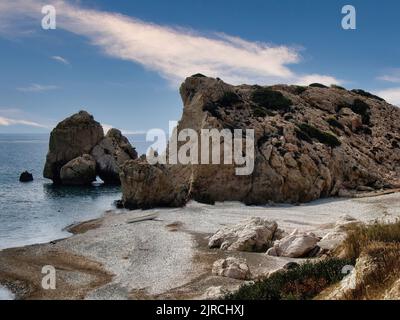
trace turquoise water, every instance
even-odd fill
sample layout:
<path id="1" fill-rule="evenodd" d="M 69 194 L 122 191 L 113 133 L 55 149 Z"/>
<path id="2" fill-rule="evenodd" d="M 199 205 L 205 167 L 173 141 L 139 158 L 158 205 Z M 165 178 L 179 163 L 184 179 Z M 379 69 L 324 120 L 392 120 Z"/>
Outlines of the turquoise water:
<path id="1" fill-rule="evenodd" d="M 23 134 L 0 134 L 0 249 L 20 246 L 37 243 L 42 243 L 69 236 L 63 229 L 70 224 L 99 217 L 107 210 L 113 208 L 113 201 L 121 198 L 120 187 L 107 187 L 99 183 L 92 187 L 67 187 L 53 186 L 51 181 L 42 177 L 42 172 L 48 147 L 48 134 L 27 135 Z M 19 174 L 26 170 L 32 172 L 35 180 L 29 183 L 19 183 Z"/>

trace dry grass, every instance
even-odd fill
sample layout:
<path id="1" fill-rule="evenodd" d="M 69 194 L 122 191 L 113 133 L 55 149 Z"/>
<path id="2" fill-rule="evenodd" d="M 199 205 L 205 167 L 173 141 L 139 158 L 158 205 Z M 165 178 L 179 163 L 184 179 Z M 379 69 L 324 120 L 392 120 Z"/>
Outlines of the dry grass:
<path id="1" fill-rule="evenodd" d="M 371 244 L 376 243 L 385 243 L 389 244 L 394 243 L 400 243 L 400 220 L 395 223 L 391 224 L 385 224 L 377 223 L 370 225 L 353 226 L 348 230 L 348 234 L 347 238 L 343 244 L 340 249 L 345 254 L 346 258 L 353 259 L 357 259 L 363 251 L 371 247 Z"/>
<path id="2" fill-rule="evenodd" d="M 385 224 L 377 223 L 365 226 L 353 226 L 348 232 L 348 237 L 342 245 L 340 249 L 343 256 L 354 261 L 358 258 L 356 267 L 361 264 L 364 268 L 357 280 L 357 284 L 356 289 L 346 293 L 345 298 L 351 300 L 376 299 L 383 299 L 387 290 L 392 286 L 394 282 L 400 278 L 400 221 L 390 224 Z"/>

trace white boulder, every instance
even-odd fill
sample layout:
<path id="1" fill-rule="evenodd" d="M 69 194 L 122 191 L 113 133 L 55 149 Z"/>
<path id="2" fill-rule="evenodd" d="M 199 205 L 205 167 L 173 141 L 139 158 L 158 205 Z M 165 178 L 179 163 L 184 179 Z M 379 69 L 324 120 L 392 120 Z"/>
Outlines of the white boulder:
<path id="1" fill-rule="evenodd" d="M 242 280 L 246 280 L 250 279 L 251 273 L 247 262 L 243 259 L 232 257 L 227 257 L 229 258 L 217 260 L 213 265 L 212 270 L 213 275 L 221 276 L 230 278 Z"/>
<path id="2" fill-rule="evenodd" d="M 314 249 L 316 248 L 317 244 L 320 239 L 312 233 L 301 233 L 296 230 L 280 240 L 275 241 L 274 246 L 267 251 L 267 255 L 276 256 L 296 258 L 304 257 Z"/>
<path id="3" fill-rule="evenodd" d="M 249 252 L 258 251 L 264 251 L 271 245 L 272 241 L 281 237 L 282 231 L 278 229 L 278 225 L 275 221 L 271 221 L 257 217 L 258 218 L 251 218 L 233 226 L 225 227 L 217 231 L 209 240 L 209 248 L 220 248 L 224 250 L 235 251 L 245 251 Z"/>

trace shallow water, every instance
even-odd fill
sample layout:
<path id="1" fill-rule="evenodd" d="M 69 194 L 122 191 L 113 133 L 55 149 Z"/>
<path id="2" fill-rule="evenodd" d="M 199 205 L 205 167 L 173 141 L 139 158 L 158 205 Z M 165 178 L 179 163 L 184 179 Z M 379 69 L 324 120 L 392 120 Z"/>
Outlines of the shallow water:
<path id="1" fill-rule="evenodd" d="M 0 286 L 0 300 L 14 300 L 15 298 L 15 297 L 12 293 L 11 291 L 10 291 L 6 288 L 2 286 Z"/>
<path id="2" fill-rule="evenodd" d="M 100 184 L 92 187 L 57 187 L 52 185 L 51 181 L 42 177 L 42 172 L 48 147 L 48 134 L 42 134 L 27 135 L 23 134 L 0 134 L 0 249 L 38 243 L 44 243 L 70 235 L 62 229 L 70 224 L 99 217 L 107 210 L 113 208 L 113 201 L 121 198 L 120 187 L 107 187 Z M 26 170 L 33 173 L 34 181 L 27 183 L 19 183 L 19 174 Z"/>

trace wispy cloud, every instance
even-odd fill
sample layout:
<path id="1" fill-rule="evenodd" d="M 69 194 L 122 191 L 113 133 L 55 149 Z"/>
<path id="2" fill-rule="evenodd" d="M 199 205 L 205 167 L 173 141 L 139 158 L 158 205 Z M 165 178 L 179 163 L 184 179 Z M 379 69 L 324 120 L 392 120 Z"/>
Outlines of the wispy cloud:
<path id="1" fill-rule="evenodd" d="M 390 88 L 376 91 L 375 94 L 383 98 L 390 103 L 395 105 L 400 106 L 400 87 L 396 87 L 394 88 Z"/>
<path id="2" fill-rule="evenodd" d="M 48 129 L 49 127 L 49 126 L 35 122 L 27 120 L 21 119 L 13 119 L 0 116 L 0 126 L 1 126 L 22 125 L 35 127 L 40 128 L 44 128 Z"/>
<path id="3" fill-rule="evenodd" d="M 66 65 L 70 65 L 70 63 L 66 58 L 59 56 L 53 56 L 50 58 L 56 61 Z"/>
<path id="4" fill-rule="evenodd" d="M 37 93 L 47 91 L 58 89 L 60 87 L 53 85 L 47 85 L 35 84 L 31 84 L 30 86 L 17 88 L 18 91 L 25 92 L 33 92 Z"/>
<path id="5" fill-rule="evenodd" d="M 144 134 L 147 132 L 145 131 L 134 131 L 130 130 L 120 129 L 121 133 L 127 135 Z M 116 127 L 108 124 L 106 124 L 102 123 L 101 125 L 103 128 L 105 134 L 111 129 Z"/>
<path id="6" fill-rule="evenodd" d="M 263 42 L 253 42 L 221 33 L 203 34 L 193 30 L 176 27 L 157 25 L 119 14 L 87 9 L 77 5 L 73 5 L 62 0 L 52 1 L 57 10 L 57 27 L 88 38 L 92 44 L 101 48 L 104 53 L 112 57 L 138 63 L 146 68 L 157 72 L 172 83 L 177 84 L 189 75 L 200 72 L 210 76 L 220 77 L 229 82 L 236 83 L 271 83 L 282 82 L 307 84 L 316 81 L 328 84 L 342 82 L 334 77 L 326 75 L 317 75 L 299 74 L 290 69 L 290 65 L 300 63 L 301 57 L 298 49 L 282 45 L 275 45 Z M 46 4 L 42 1 L 24 0 L 14 0 L 0 6 L 0 17 L 15 24 L 17 12 L 21 17 L 33 19 L 37 23 L 41 6 Z"/>
<path id="7" fill-rule="evenodd" d="M 376 78 L 378 79 L 378 80 L 395 83 L 400 83 L 400 68 L 393 68 L 391 69 L 390 69 L 384 74 Z"/>

